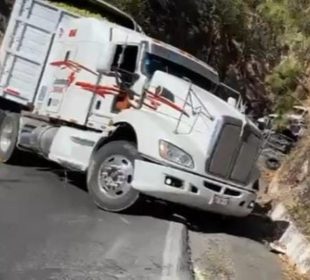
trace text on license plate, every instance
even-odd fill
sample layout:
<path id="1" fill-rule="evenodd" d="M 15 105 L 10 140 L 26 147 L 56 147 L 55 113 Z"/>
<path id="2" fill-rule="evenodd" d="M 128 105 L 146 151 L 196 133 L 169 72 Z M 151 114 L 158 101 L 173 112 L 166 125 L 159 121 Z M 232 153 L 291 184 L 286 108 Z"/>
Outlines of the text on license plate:
<path id="1" fill-rule="evenodd" d="M 214 201 L 214 204 L 225 206 L 227 206 L 229 203 L 229 198 L 226 198 L 221 196 L 215 195 L 214 198 L 213 203 Z"/>

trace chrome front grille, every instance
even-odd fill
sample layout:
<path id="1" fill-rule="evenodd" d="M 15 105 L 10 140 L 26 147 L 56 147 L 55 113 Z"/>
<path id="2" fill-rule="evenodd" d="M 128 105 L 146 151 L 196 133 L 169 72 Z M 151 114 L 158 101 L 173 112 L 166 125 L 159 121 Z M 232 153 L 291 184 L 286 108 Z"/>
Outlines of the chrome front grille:
<path id="1" fill-rule="evenodd" d="M 219 135 L 212 153 L 206 164 L 206 172 L 225 179 L 245 184 L 247 181 L 255 163 L 259 152 L 261 139 L 259 133 L 256 132 L 254 128 L 249 125 L 243 127 L 243 123 L 239 120 L 231 118 L 225 118 Z"/>

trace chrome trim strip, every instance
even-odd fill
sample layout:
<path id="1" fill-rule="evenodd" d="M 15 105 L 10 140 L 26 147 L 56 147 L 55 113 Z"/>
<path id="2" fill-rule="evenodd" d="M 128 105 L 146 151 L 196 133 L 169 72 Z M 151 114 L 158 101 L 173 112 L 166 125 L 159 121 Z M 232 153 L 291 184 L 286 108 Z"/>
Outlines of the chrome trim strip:
<path id="1" fill-rule="evenodd" d="M 205 169 L 207 170 L 207 166 L 209 161 L 211 161 L 211 157 L 214 150 L 219 139 L 220 134 L 222 129 L 222 127 L 224 123 L 224 118 L 220 118 L 222 119 L 218 119 L 216 123 L 215 128 L 212 133 L 209 148 L 207 151 L 207 158 L 206 165 Z"/>
<path id="2" fill-rule="evenodd" d="M 252 173 L 253 172 L 249 172 L 248 176 L 245 182 L 231 179 L 232 173 L 244 142 L 242 138 L 245 130 L 250 134 L 252 133 L 261 139 L 261 134 L 248 122 L 242 122 L 241 120 L 228 116 L 224 116 L 221 120 L 217 122 L 216 127 L 213 133 L 211 143 L 207 152 L 207 158 L 205 168 L 206 172 L 219 178 L 222 178 L 210 172 L 210 168 L 211 164 L 217 145 L 220 140 L 222 130 L 225 124 L 229 124 L 234 125 L 239 127 L 242 133 L 240 142 L 234 151 L 227 173 L 223 179 L 230 182 L 234 182 L 238 184 L 244 184 L 248 182 Z M 257 161 L 258 155 L 252 164 L 252 170 L 256 161 Z"/>
<path id="3" fill-rule="evenodd" d="M 215 152 L 216 147 L 220 139 L 221 134 L 224 124 L 229 124 L 239 126 L 239 124 L 241 128 L 242 124 L 242 121 L 229 116 L 223 116 L 220 122 L 218 122 L 215 130 L 213 135 L 212 136 L 212 141 L 208 151 L 208 156 L 210 152 L 210 156 L 207 159 L 205 168 L 206 172 L 209 172 L 210 167 L 213 156 Z"/>

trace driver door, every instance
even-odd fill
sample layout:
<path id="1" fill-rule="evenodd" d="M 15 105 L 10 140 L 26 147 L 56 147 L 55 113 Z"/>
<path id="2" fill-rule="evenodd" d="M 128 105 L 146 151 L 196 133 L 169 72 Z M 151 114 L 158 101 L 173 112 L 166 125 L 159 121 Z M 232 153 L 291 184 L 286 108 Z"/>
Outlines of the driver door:
<path id="1" fill-rule="evenodd" d="M 108 94 L 103 97 L 98 95 L 95 96 L 90 115 L 88 119 L 88 125 L 97 129 L 103 129 L 110 121 L 114 114 L 117 114 L 119 110 L 117 110 L 116 105 L 118 98 L 112 91 L 111 94 Z M 114 67 L 115 68 L 119 68 L 120 70 L 124 70 L 122 77 L 126 82 L 130 83 L 129 79 L 130 79 L 129 75 L 126 75 L 126 71 L 127 72 L 135 73 L 138 67 L 139 45 L 126 45 L 126 46 L 119 44 L 117 47 L 115 55 L 112 66 L 112 71 Z M 102 76 L 100 80 L 100 86 L 116 86 L 116 81 L 115 76 Z"/>

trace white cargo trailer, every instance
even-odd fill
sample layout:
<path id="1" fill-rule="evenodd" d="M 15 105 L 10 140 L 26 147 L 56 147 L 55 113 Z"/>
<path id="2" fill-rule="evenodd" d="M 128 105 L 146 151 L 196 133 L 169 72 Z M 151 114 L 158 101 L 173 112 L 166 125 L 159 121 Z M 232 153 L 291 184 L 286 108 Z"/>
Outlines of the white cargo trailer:
<path id="1" fill-rule="evenodd" d="M 8 49 L 14 45 L 9 38 L 18 32 L 16 14 L 12 17 L 1 52 L 4 59 L 1 71 L 3 98 L 24 106 L 22 110 L 14 114 L 6 113 L 0 128 L 0 155 L 3 163 L 18 159 L 18 150 L 36 153 L 67 168 L 87 173 L 87 183 L 89 192 L 96 204 L 103 209 L 116 212 L 127 209 L 137 202 L 141 193 L 157 198 L 208 211 L 235 216 L 247 216 L 253 209 L 257 193 L 259 173 L 256 164 L 261 142 L 261 134 L 251 121 L 236 108 L 237 102 L 231 97 L 227 100 L 220 99 L 216 94 L 216 90 L 221 84 L 215 70 L 190 54 L 147 36 L 138 30 L 130 29 L 107 21 L 90 18 L 77 18 L 62 11 L 57 11 L 57 28 L 43 40 L 37 31 L 31 30 L 23 44 L 13 47 L 12 56 Z M 17 5 L 28 1 L 17 1 L 13 14 L 22 9 Z"/>
<path id="2" fill-rule="evenodd" d="M 54 39 L 57 29 L 63 30 L 67 27 L 71 20 L 80 16 L 64 10 L 53 5 L 49 2 L 37 0 L 16 0 L 4 38 L 0 50 L 0 101 L 2 104 L 2 109 L 6 105 L 10 110 L 17 111 L 23 109 L 32 108 L 46 63 L 52 48 Z M 114 17 L 123 22 L 129 27 L 141 32 L 141 28 L 130 16 L 102 1 L 98 0 L 87 0 L 105 11 L 107 16 Z"/>

